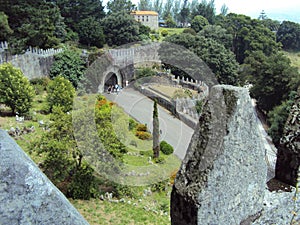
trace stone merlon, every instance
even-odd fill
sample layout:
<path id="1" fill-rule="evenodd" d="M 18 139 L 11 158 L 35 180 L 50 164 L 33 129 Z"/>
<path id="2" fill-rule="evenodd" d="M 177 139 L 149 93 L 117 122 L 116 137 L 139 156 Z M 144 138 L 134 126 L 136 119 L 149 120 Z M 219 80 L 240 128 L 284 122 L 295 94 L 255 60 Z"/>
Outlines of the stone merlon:
<path id="1" fill-rule="evenodd" d="M 267 168 L 265 160 L 264 149 L 262 138 L 257 128 L 257 117 L 251 104 L 251 100 L 247 89 L 223 85 L 213 86 L 208 100 L 204 107 L 199 123 L 192 138 L 184 160 L 178 173 L 173 188 L 171 196 L 171 220 L 173 225 L 179 225 L 198 224 L 205 225 L 220 224 L 224 225 L 239 224 L 249 220 L 254 221 L 260 214 L 263 208 L 264 195 L 266 184 Z"/>
<path id="2" fill-rule="evenodd" d="M 25 224 L 36 224 L 51 225 L 55 224 L 74 225 L 83 225 L 88 224 L 85 220 L 64 196 L 39 169 L 35 163 L 31 160 L 8 134 L 4 131 L 0 130 L 0 199 L 0 224 L 16 224 L 20 225 Z"/>

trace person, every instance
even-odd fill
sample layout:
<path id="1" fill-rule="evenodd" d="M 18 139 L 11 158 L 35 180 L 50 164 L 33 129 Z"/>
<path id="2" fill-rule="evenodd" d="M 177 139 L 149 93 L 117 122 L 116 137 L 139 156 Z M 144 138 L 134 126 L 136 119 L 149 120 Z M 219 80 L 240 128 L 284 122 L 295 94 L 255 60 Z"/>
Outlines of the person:
<path id="1" fill-rule="evenodd" d="M 108 88 L 108 92 L 110 95 L 111 91 L 111 86 L 109 86 Z"/>

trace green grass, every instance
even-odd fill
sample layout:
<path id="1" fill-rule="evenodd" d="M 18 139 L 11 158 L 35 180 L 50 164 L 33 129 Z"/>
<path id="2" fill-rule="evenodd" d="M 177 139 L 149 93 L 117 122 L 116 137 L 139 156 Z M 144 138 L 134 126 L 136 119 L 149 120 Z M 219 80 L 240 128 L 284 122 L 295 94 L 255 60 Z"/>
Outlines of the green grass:
<path id="1" fill-rule="evenodd" d="M 182 33 L 185 28 L 166 28 L 160 27 L 159 30 L 160 34 L 162 30 L 167 30 L 169 34 L 170 35 L 174 34 L 178 34 Z"/>
<path id="2" fill-rule="evenodd" d="M 75 206 L 87 221 L 92 225 L 101 225 L 120 224 L 125 225 L 130 224 L 139 225 L 149 225 L 153 224 L 158 225 L 163 225 L 170 224 L 169 207 L 170 205 L 169 196 L 171 189 L 170 185 L 166 192 L 156 193 L 156 192 L 151 194 L 153 195 L 144 197 L 142 196 L 136 199 L 126 198 L 124 203 L 117 203 L 105 201 L 102 201 L 98 199 L 93 199 L 88 201 L 80 200 L 74 200 L 70 199 L 71 203 Z"/>
<path id="3" fill-rule="evenodd" d="M 159 30 L 161 40 L 164 40 L 165 37 L 162 36 L 161 33 L 163 30 L 167 30 L 168 32 L 168 36 L 170 36 L 174 34 L 178 34 L 182 33 L 185 28 L 166 28 L 160 27 Z"/>
<path id="4" fill-rule="evenodd" d="M 290 52 L 284 51 L 284 53 L 291 61 L 292 65 L 298 68 L 300 72 L 300 52 Z"/>
<path id="5" fill-rule="evenodd" d="M 90 224 L 163 224 L 161 225 L 170 224 L 169 214 L 171 186 L 168 186 L 166 191 L 161 192 L 153 192 L 151 196 L 143 197 L 143 191 L 146 187 L 142 186 L 133 188 L 137 196 L 133 199 L 127 198 L 125 203 L 111 203 L 106 201 L 102 201 L 98 199 L 92 199 L 87 201 L 79 200 L 70 200 L 74 205 Z M 149 163 L 149 158 L 152 154 L 152 140 L 143 141 L 137 138 L 134 134 L 134 130 L 130 131 L 126 129 L 117 130 L 123 138 L 123 140 L 129 152 L 139 154 L 137 155 L 132 155 L 128 154 L 124 155 L 124 163 L 123 170 L 129 172 L 134 170 L 140 173 L 150 172 L 150 176 L 138 177 L 126 177 L 128 183 L 132 183 L 139 179 L 140 185 L 146 183 L 151 185 L 151 182 L 159 179 L 166 179 L 170 177 L 172 173 L 178 169 L 180 165 L 180 161 L 175 155 L 166 156 L 162 155 L 166 162 L 162 164 Z M 36 163 L 43 162 L 44 156 L 31 151 L 31 143 L 40 138 L 45 131 L 39 125 L 38 121 L 42 120 L 47 123 L 50 120 L 49 115 L 43 113 L 46 107 L 46 94 L 44 93 L 35 97 L 32 110 L 31 109 L 32 120 L 27 120 L 22 123 L 16 122 L 14 116 L 5 116 L 10 109 L 2 109 L 0 120 L 0 128 L 9 130 L 12 127 L 18 127 L 21 129 L 25 127 L 35 126 L 35 132 L 18 137 L 16 141 L 20 146 Z M 128 128 L 128 117 L 122 109 L 116 107 L 116 124 L 123 124 L 125 128 Z M 135 142 L 136 146 L 130 145 L 131 140 Z M 127 203 L 131 200 L 131 204 Z M 143 154 L 140 154 L 141 150 Z"/>

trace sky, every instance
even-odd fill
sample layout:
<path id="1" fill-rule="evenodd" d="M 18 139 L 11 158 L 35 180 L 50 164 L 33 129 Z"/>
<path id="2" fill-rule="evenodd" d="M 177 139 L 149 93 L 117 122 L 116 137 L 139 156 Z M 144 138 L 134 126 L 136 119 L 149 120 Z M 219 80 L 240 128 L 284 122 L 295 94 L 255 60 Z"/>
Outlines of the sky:
<path id="1" fill-rule="evenodd" d="M 269 18 L 281 21 L 286 20 L 291 20 L 296 22 L 300 22 L 300 1 L 298 0 L 254 0 L 248 1 L 250 0 L 215 0 L 216 10 L 217 8 L 217 14 L 224 3 L 229 9 L 229 12 L 232 12 L 240 14 L 244 14 L 252 17 L 253 18 L 257 18 L 263 9 Z"/>
<path id="2" fill-rule="evenodd" d="M 224 4 L 229 8 L 229 12 L 250 16 L 253 18 L 258 18 L 263 9 L 264 10 L 268 18 L 281 21 L 288 20 L 300 23 L 300 0 L 215 0 L 215 3 L 217 14 L 219 13 L 222 6 Z M 140 0 L 132 0 L 133 3 L 137 5 Z M 108 0 L 103 0 L 104 6 Z M 198 1 L 201 2 L 201 0 Z M 193 0 L 188 0 L 191 1 Z"/>

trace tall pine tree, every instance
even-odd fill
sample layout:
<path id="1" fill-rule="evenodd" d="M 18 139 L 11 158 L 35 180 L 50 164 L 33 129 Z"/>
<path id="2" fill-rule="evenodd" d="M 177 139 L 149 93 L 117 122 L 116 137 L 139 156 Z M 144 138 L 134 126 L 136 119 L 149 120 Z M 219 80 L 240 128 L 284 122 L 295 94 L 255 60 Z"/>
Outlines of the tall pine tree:
<path id="1" fill-rule="evenodd" d="M 154 103 L 153 116 L 153 158 L 158 158 L 159 156 L 160 149 L 159 134 L 159 122 L 158 115 L 157 102 L 155 99 Z"/>

